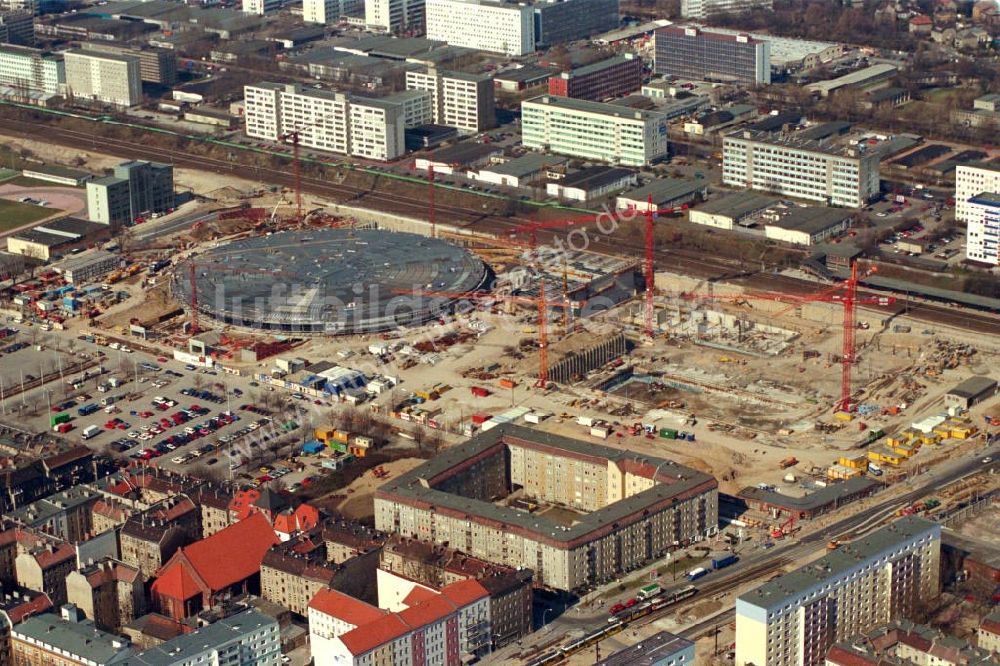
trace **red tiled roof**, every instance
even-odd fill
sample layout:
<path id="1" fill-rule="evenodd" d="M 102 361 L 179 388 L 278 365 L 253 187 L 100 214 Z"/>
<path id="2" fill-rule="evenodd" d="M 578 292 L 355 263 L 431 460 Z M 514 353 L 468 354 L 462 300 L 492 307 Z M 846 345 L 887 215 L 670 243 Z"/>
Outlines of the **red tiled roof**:
<path id="1" fill-rule="evenodd" d="M 412 606 L 435 597 L 439 594 L 434 591 L 416 584 L 413 588 L 401 602 L 407 606 Z"/>
<path id="2" fill-rule="evenodd" d="M 328 589 L 320 589 L 309 603 L 309 607 L 317 611 L 358 627 L 366 626 L 388 615 L 388 612 L 373 606 L 336 590 Z"/>
<path id="3" fill-rule="evenodd" d="M 996 635 L 1000 635 L 1000 620 L 987 617 L 982 620 L 980 626 L 980 630 Z"/>
<path id="4" fill-rule="evenodd" d="M 450 600 L 460 608 L 468 605 L 476 601 L 489 597 L 489 593 L 480 583 L 473 579 L 465 579 L 445 586 L 440 590 L 441 594 Z"/>
<path id="5" fill-rule="evenodd" d="M 302 504 L 294 511 L 288 510 L 278 514 L 274 520 L 274 528 L 276 532 L 290 535 L 300 531 L 307 531 L 313 529 L 319 523 L 319 513 L 317 509 L 307 504 Z"/>
<path id="6" fill-rule="evenodd" d="M 49 597 L 45 594 L 40 594 L 29 601 L 6 610 L 11 622 L 15 625 L 28 616 L 41 613 L 53 607 Z"/>
<path id="7" fill-rule="evenodd" d="M 271 547 L 280 543 L 265 516 L 255 513 L 246 519 L 227 527 L 212 535 L 177 551 L 168 563 L 161 568 L 159 575 L 165 578 L 171 568 L 182 566 L 189 567 L 193 578 L 201 578 L 212 592 L 220 591 L 259 572 L 264 555 Z M 169 587 L 166 583 L 158 589 L 161 594 L 176 598 L 186 598 L 180 589 Z"/>
<path id="8" fill-rule="evenodd" d="M 74 546 L 68 543 L 63 543 L 51 550 L 44 548 L 33 552 L 32 555 L 43 570 L 61 563 L 67 560 L 76 558 L 76 552 Z"/>
<path id="9" fill-rule="evenodd" d="M 415 628 L 431 624 L 440 620 L 455 612 L 455 608 L 450 601 L 437 594 L 435 597 L 421 602 L 398 613 L 401 619 L 409 625 Z"/>
<path id="10" fill-rule="evenodd" d="M 229 510 L 235 513 L 237 520 L 242 520 L 250 515 L 253 511 L 253 504 L 260 496 L 260 490 L 253 488 L 249 489 L 241 490 L 236 493 L 229 505 Z"/>
<path id="11" fill-rule="evenodd" d="M 873 659 L 856 653 L 853 651 L 835 645 L 831 647 L 827 654 L 827 661 L 838 666 L 876 666 L 879 662 L 877 658 Z"/>
<path id="12" fill-rule="evenodd" d="M 380 619 L 347 632 L 340 637 L 346 648 L 354 655 L 360 655 L 408 633 L 411 628 L 396 614 L 390 614 Z"/>
<path id="13" fill-rule="evenodd" d="M 933 23 L 933 20 L 929 16 L 923 15 L 919 15 L 910 19 L 909 23 L 916 25 L 929 25 Z"/>
<path id="14" fill-rule="evenodd" d="M 173 566 L 167 565 L 167 571 L 153 583 L 152 588 L 153 593 L 180 600 L 186 600 L 201 594 L 203 590 L 186 566 L 178 562 Z"/>

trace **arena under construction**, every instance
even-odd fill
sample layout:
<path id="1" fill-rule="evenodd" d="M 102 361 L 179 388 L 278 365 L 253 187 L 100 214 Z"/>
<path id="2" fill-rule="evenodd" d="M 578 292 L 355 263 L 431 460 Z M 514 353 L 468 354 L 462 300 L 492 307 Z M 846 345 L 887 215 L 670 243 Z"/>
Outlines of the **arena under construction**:
<path id="1" fill-rule="evenodd" d="M 402 326 L 419 324 L 435 318 L 448 303 L 441 299 L 416 299 L 402 295 L 414 290 L 464 293 L 481 288 L 487 282 L 488 270 L 483 262 L 465 250 L 447 242 L 414 234 L 381 230 L 321 229 L 284 232 L 230 242 L 191 258 L 177 266 L 173 282 L 173 293 L 184 305 L 223 323 L 253 329 L 302 333 L 347 334 L 379 332 Z"/>

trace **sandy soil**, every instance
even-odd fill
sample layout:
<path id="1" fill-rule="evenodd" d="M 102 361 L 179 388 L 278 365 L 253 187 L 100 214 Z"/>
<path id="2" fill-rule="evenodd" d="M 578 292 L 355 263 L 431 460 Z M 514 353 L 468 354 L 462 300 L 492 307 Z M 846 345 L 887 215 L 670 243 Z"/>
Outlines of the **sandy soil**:
<path id="1" fill-rule="evenodd" d="M 386 478 L 379 479 L 370 472 L 357 479 L 344 489 L 337 489 L 336 494 L 348 494 L 347 498 L 338 506 L 338 510 L 346 516 L 353 519 L 369 517 L 373 515 L 373 493 L 380 485 L 417 467 L 425 461 L 418 458 L 404 458 L 381 465 L 389 474 Z"/>

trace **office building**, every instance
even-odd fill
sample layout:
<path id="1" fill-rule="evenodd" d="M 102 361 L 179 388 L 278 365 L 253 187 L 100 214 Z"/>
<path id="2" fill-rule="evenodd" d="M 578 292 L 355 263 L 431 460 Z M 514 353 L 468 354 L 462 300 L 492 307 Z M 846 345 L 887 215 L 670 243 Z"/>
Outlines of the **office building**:
<path id="1" fill-rule="evenodd" d="M 22 101 L 36 100 L 43 103 L 46 99 L 62 94 L 66 79 L 63 55 L 52 54 L 38 49 L 12 45 L 0 45 L 0 92 L 2 96 Z"/>
<path id="2" fill-rule="evenodd" d="M 905 618 L 939 593 L 941 525 L 910 515 L 850 544 L 843 545 L 816 561 L 792 572 L 780 576 L 736 599 L 736 666 L 821 666 L 830 647 L 835 643 L 851 639 L 878 625 Z"/>
<path id="3" fill-rule="evenodd" d="M 303 0 L 303 20 L 307 23 L 312 23 L 324 25 L 334 24 L 343 16 L 352 15 L 362 9 L 365 4 L 362 0 Z"/>
<path id="4" fill-rule="evenodd" d="M 140 81 L 165 86 L 174 86 L 178 81 L 177 58 L 176 53 L 170 50 L 158 48 L 132 48 L 105 42 L 84 42 L 80 45 L 84 50 L 126 56 L 133 56 L 139 58 Z"/>
<path id="5" fill-rule="evenodd" d="M 665 555 L 679 541 L 700 538 L 717 530 L 718 501 L 716 480 L 708 475 L 661 458 L 639 458 L 630 452 L 599 446 L 511 425 L 500 425 L 438 455 L 416 469 L 384 484 L 375 494 L 375 527 L 381 531 L 448 546 L 499 565 L 532 568 L 540 585 L 563 590 L 584 590 Z M 542 507 L 553 503 L 575 513 L 572 525 L 557 524 L 544 517 L 544 512 L 524 513 L 502 502 L 518 486 L 523 497 Z"/>
<path id="6" fill-rule="evenodd" d="M 131 55 L 120 55 L 80 50 L 71 50 L 64 53 L 66 77 L 66 96 L 78 100 L 89 100 L 121 107 L 130 107 L 139 104 L 142 99 L 140 68 L 139 58 Z"/>
<path id="7" fill-rule="evenodd" d="M 428 119 L 429 99 L 408 92 L 380 99 L 352 97 L 343 93 L 301 88 L 295 84 L 284 85 L 266 82 L 244 88 L 246 136 L 274 141 L 282 140 L 294 131 L 298 131 L 300 146 L 380 160 L 391 160 L 405 153 L 404 133 L 407 121 L 416 122 Z"/>
<path id="8" fill-rule="evenodd" d="M 529 148 L 565 155 L 631 166 L 645 166 L 666 157 L 668 153 L 667 122 L 661 114 L 614 105 L 548 95 L 534 98 L 522 103 L 522 123 L 523 145 Z"/>
<path id="9" fill-rule="evenodd" d="M 398 666 L 416 666 L 420 664 L 460 664 L 467 657 L 485 656 L 490 650 L 491 626 L 489 592 L 475 580 L 463 580 L 443 587 L 439 593 L 423 588 L 408 597 L 404 609 L 397 612 L 386 611 L 334 590 L 320 590 L 309 604 L 310 643 L 314 663 L 359 666 L 370 664 L 392 663 Z"/>
<path id="10" fill-rule="evenodd" d="M 427 68 L 425 69 L 406 72 L 406 88 L 410 90 L 424 90 L 430 92 L 433 115 L 432 123 L 453 127 L 466 134 L 476 133 L 493 128 L 496 124 L 494 86 L 492 76 L 485 74 L 471 74 Z"/>
<path id="11" fill-rule="evenodd" d="M 195 666 L 199 665 L 252 666 L 278 666 L 282 665 L 281 636 L 278 621 L 254 609 L 250 608 L 173 638 L 131 657 L 128 661 L 128 666 Z"/>
<path id="12" fill-rule="evenodd" d="M 0 43 L 12 44 L 32 47 L 35 41 L 34 36 L 34 17 L 31 12 L 22 10 L 0 12 Z"/>
<path id="13" fill-rule="evenodd" d="M 617 29 L 620 23 L 619 0 L 539 0 L 533 3 L 534 15 L 534 39 L 536 48 L 546 48 L 554 45 L 583 39 L 593 35 Z"/>
<path id="14" fill-rule="evenodd" d="M 983 162 L 957 165 L 955 172 L 955 217 L 958 224 L 968 223 L 971 219 L 968 201 L 972 198 L 984 192 L 1000 192 L 1000 163 L 989 163 Z"/>
<path id="15" fill-rule="evenodd" d="M 44 664 L 48 666 L 108 666 L 126 662 L 133 654 L 128 640 L 96 628 L 92 622 L 84 618 L 83 613 L 73 605 L 67 604 L 60 607 L 60 614 L 46 613 L 28 617 L 11 628 L 11 651 L 14 663 L 28 665 Z"/>
<path id="16" fill-rule="evenodd" d="M 365 26 L 370 30 L 392 33 L 413 33 L 418 34 L 423 31 L 425 19 L 425 0 L 364 0 Z"/>
<path id="17" fill-rule="evenodd" d="M 452 45 L 512 56 L 521 56 L 535 51 L 534 26 L 534 10 L 531 4 L 506 3 L 499 0 L 426 0 L 426 35 L 428 39 L 444 41 Z"/>
<path id="18" fill-rule="evenodd" d="M 406 130 L 434 123 L 433 96 L 430 91 L 413 89 L 396 93 L 380 100 L 384 102 L 394 103 L 400 106 L 403 116 L 403 125 Z"/>
<path id="19" fill-rule="evenodd" d="M 801 199 L 819 201 L 829 205 L 860 209 L 879 193 L 880 186 L 878 153 L 867 151 L 865 144 L 849 145 L 818 141 L 779 133 L 745 130 L 725 136 L 723 142 L 723 182 L 727 185 L 781 194 Z"/>
<path id="20" fill-rule="evenodd" d="M 688 19 L 703 19 L 713 15 L 722 14 L 737 14 L 757 10 L 770 10 L 773 6 L 773 0 L 681 0 L 681 17 Z"/>
<path id="21" fill-rule="evenodd" d="M 242 0 L 242 12 L 261 16 L 275 12 L 282 8 L 286 0 Z"/>
<path id="22" fill-rule="evenodd" d="M 548 80 L 548 94 L 592 101 L 601 101 L 624 96 L 633 93 L 641 87 L 643 75 L 643 62 L 637 55 L 628 53 L 554 75 Z"/>
<path id="23" fill-rule="evenodd" d="M 698 80 L 740 84 L 749 86 L 770 84 L 770 43 L 744 34 L 733 35 L 706 30 L 693 26 L 670 26 L 656 30 L 654 34 L 654 73 L 659 75 Z"/>
<path id="24" fill-rule="evenodd" d="M 691 641 L 666 631 L 662 631 L 643 639 L 637 643 L 612 654 L 597 662 L 595 666 L 695 666 L 695 644 Z"/>
<path id="25" fill-rule="evenodd" d="M 1000 240 L 1000 193 L 994 192 L 984 192 L 968 199 L 965 203 L 965 213 L 967 217 L 967 239 L 966 244 L 967 258 L 972 261 L 985 263 L 995 266 L 1000 264 L 1000 256 L 998 256 L 998 240 Z"/>
<path id="26" fill-rule="evenodd" d="M 115 166 L 113 175 L 87 182 L 88 217 L 92 221 L 114 226 L 132 221 L 153 213 L 164 213 L 173 208 L 175 201 L 173 181 L 173 169 L 171 165 L 140 161 L 130 161 Z"/>

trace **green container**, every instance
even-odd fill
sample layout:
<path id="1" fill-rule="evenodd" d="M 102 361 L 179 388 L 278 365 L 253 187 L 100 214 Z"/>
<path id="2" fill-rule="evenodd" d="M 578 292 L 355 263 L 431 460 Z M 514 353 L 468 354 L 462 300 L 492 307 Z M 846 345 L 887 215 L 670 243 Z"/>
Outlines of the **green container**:
<path id="1" fill-rule="evenodd" d="M 660 430 L 659 434 L 661 438 L 670 439 L 676 439 L 677 435 L 677 430 L 673 429 L 665 428 Z"/>
<path id="2" fill-rule="evenodd" d="M 70 415 L 67 413 L 60 413 L 50 417 L 50 427 L 54 427 L 59 424 L 69 422 L 70 420 Z"/>
<path id="3" fill-rule="evenodd" d="M 347 449 L 347 445 L 344 443 L 333 441 L 329 443 L 330 448 L 334 450 L 342 453 L 346 453 Z"/>

